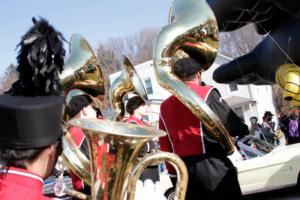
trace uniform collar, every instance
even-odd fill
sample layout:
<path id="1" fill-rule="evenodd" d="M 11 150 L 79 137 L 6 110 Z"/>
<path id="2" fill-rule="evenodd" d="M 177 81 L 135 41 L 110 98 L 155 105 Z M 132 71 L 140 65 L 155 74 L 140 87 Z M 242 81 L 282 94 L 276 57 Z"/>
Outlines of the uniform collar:
<path id="1" fill-rule="evenodd" d="M 27 187 L 32 187 L 42 191 L 43 185 L 43 179 L 38 175 L 27 170 L 19 168 L 13 167 L 9 167 L 7 171 L 6 169 L 0 170 L 0 179 L 1 179 L 5 181 L 17 183 L 17 184 L 26 186 Z"/>
<path id="2" fill-rule="evenodd" d="M 193 81 L 185 81 L 185 84 L 191 88 L 199 86 L 199 84 L 198 84 Z"/>
<path id="3" fill-rule="evenodd" d="M 128 122 L 133 121 L 139 124 L 144 124 L 144 122 L 140 119 L 133 115 L 131 115 L 127 120 Z"/>

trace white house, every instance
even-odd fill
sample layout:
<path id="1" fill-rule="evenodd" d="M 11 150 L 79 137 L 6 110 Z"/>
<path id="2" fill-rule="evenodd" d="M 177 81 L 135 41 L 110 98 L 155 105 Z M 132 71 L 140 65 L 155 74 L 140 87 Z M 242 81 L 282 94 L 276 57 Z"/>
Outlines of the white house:
<path id="1" fill-rule="evenodd" d="M 244 119 L 246 124 L 250 125 L 249 117 L 254 116 L 258 117 L 260 123 L 262 122 L 262 118 L 265 111 L 270 111 L 275 114 L 275 108 L 273 103 L 271 86 L 264 85 L 266 86 L 247 85 L 225 84 L 220 84 L 215 82 L 212 78 L 212 74 L 215 69 L 222 64 L 230 61 L 231 59 L 223 55 L 218 54 L 214 63 L 209 70 L 205 71 L 202 75 L 202 79 L 207 85 L 211 85 L 217 88 L 221 94 L 223 98 L 228 104 L 238 115 Z M 143 83 L 147 91 L 149 99 L 150 111 L 149 109 L 150 114 L 148 116 L 150 121 L 154 122 L 158 120 L 159 108 L 161 102 L 165 99 L 171 95 L 168 91 L 159 86 L 154 72 L 152 60 L 143 63 L 135 66 L 135 68 L 140 77 L 143 81 Z M 119 76 L 121 72 L 117 72 L 108 76 L 111 82 Z M 275 118 L 275 122 L 277 123 L 277 119 Z"/>

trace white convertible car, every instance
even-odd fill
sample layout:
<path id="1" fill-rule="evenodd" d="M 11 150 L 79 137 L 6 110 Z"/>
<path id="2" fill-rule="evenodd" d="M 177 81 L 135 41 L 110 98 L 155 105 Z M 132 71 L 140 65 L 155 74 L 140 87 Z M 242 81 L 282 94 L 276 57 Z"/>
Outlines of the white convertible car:
<path id="1" fill-rule="evenodd" d="M 243 194 L 247 194 L 271 190 L 292 186 L 296 185 L 300 180 L 299 174 L 300 170 L 300 143 L 286 146 L 284 145 L 275 147 L 270 145 L 262 140 L 257 139 L 252 136 L 247 136 L 238 142 L 239 150 L 233 155 L 229 156 L 238 170 L 238 177 L 241 188 Z M 236 155 L 240 152 L 240 160 Z"/>

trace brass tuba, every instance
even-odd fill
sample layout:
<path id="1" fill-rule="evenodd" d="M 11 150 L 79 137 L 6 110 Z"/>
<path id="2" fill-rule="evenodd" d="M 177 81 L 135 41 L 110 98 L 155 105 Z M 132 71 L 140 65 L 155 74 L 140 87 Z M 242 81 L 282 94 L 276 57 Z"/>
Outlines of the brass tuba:
<path id="1" fill-rule="evenodd" d="M 147 93 L 139 76 L 129 59 L 125 56 L 123 58 L 123 70 L 119 77 L 112 83 L 110 88 L 109 90 L 109 94 L 111 106 L 114 112 L 112 119 L 112 120 L 117 121 L 122 121 L 123 118 L 125 113 L 123 98 L 128 92 L 132 92 L 136 93 L 144 99 L 147 100 L 148 98 Z"/>
<path id="2" fill-rule="evenodd" d="M 70 44 L 70 50 L 71 54 L 68 60 L 65 64 L 64 69 L 60 77 L 60 81 L 66 94 L 66 100 L 71 97 L 75 95 L 82 94 L 86 94 L 94 97 L 98 97 L 105 94 L 104 78 L 100 63 L 89 44 L 82 36 L 78 34 L 71 35 Z M 66 166 L 87 184 L 91 185 L 90 174 L 90 164 L 88 159 L 79 149 L 74 142 L 68 130 L 66 130 L 62 140 L 63 144 L 62 162 Z M 92 98 L 100 108 L 102 101 L 98 98 Z M 64 121 L 67 122 L 69 118 L 64 111 Z M 75 87 L 78 90 L 74 90 Z M 79 90 L 84 90 L 84 92 Z"/>
<path id="3" fill-rule="evenodd" d="M 188 177 L 186 167 L 184 163 L 179 157 L 174 154 L 165 152 L 160 152 L 151 154 L 143 158 L 139 161 L 137 158 L 142 147 L 148 140 L 157 137 L 164 136 L 166 133 L 153 128 L 141 126 L 141 125 L 118 122 L 106 120 L 76 119 L 69 121 L 70 126 L 78 126 L 84 131 L 89 143 L 91 159 L 91 172 L 92 200 L 133 200 L 135 191 L 136 183 L 138 178 L 147 165 L 156 164 L 166 161 L 172 164 L 177 172 L 178 178 L 176 186 L 176 197 L 180 200 L 184 200 L 186 191 Z"/>
<path id="4" fill-rule="evenodd" d="M 197 59 L 204 68 L 207 69 L 212 65 L 217 54 L 218 40 L 218 29 L 214 14 L 205 0 L 175 0 L 169 14 L 169 24 L 163 28 L 156 39 L 154 50 L 154 67 L 157 79 L 159 84 L 170 92 L 192 111 L 195 116 L 197 116 L 212 135 L 221 145 L 228 155 L 233 153 L 234 149 L 234 145 L 226 129 L 216 115 L 198 95 L 189 88 L 171 72 L 175 57 L 177 52 L 183 51 Z"/>
<path id="5" fill-rule="evenodd" d="M 63 165 L 65 166 L 78 176 L 80 179 L 89 185 L 91 185 L 90 170 L 90 162 L 88 158 L 82 153 L 75 143 L 68 129 L 68 130 L 65 131 L 64 136 L 62 139 L 63 149 L 63 151 L 61 155 Z M 96 105 L 98 101 L 95 98 L 79 89 L 71 89 L 66 96 L 65 100 L 65 104 L 68 105 L 72 97 L 79 95 L 88 95 L 93 100 Z M 66 114 L 66 112 L 64 112 L 64 120 L 66 123 L 69 119 L 69 118 Z"/>
<path id="6" fill-rule="evenodd" d="M 61 85 L 63 85 L 63 89 L 67 92 L 71 89 L 75 88 L 80 89 L 95 97 L 99 95 L 105 95 L 105 87 L 104 83 L 105 83 L 104 77 L 99 60 L 93 51 L 89 44 L 82 36 L 78 34 L 71 35 L 70 44 L 70 50 L 71 54 L 67 62 L 65 63 L 63 72 L 60 74 Z"/>

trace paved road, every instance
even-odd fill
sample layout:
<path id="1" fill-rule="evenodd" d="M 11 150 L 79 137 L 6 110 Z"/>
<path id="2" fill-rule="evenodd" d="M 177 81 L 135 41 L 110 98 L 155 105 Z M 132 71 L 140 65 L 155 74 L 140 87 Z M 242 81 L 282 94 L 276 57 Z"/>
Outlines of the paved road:
<path id="1" fill-rule="evenodd" d="M 243 196 L 243 200 L 300 200 L 300 186 L 298 187 L 294 187 L 288 188 L 272 191 L 257 194 L 247 195 Z M 171 187 L 171 183 L 168 178 L 165 174 L 161 174 L 161 180 L 165 186 L 165 189 Z"/>
<path id="2" fill-rule="evenodd" d="M 244 196 L 243 200 L 299 200 L 300 198 L 300 187 L 291 187 L 293 188 L 289 188 L 273 191 L 256 194 Z"/>

